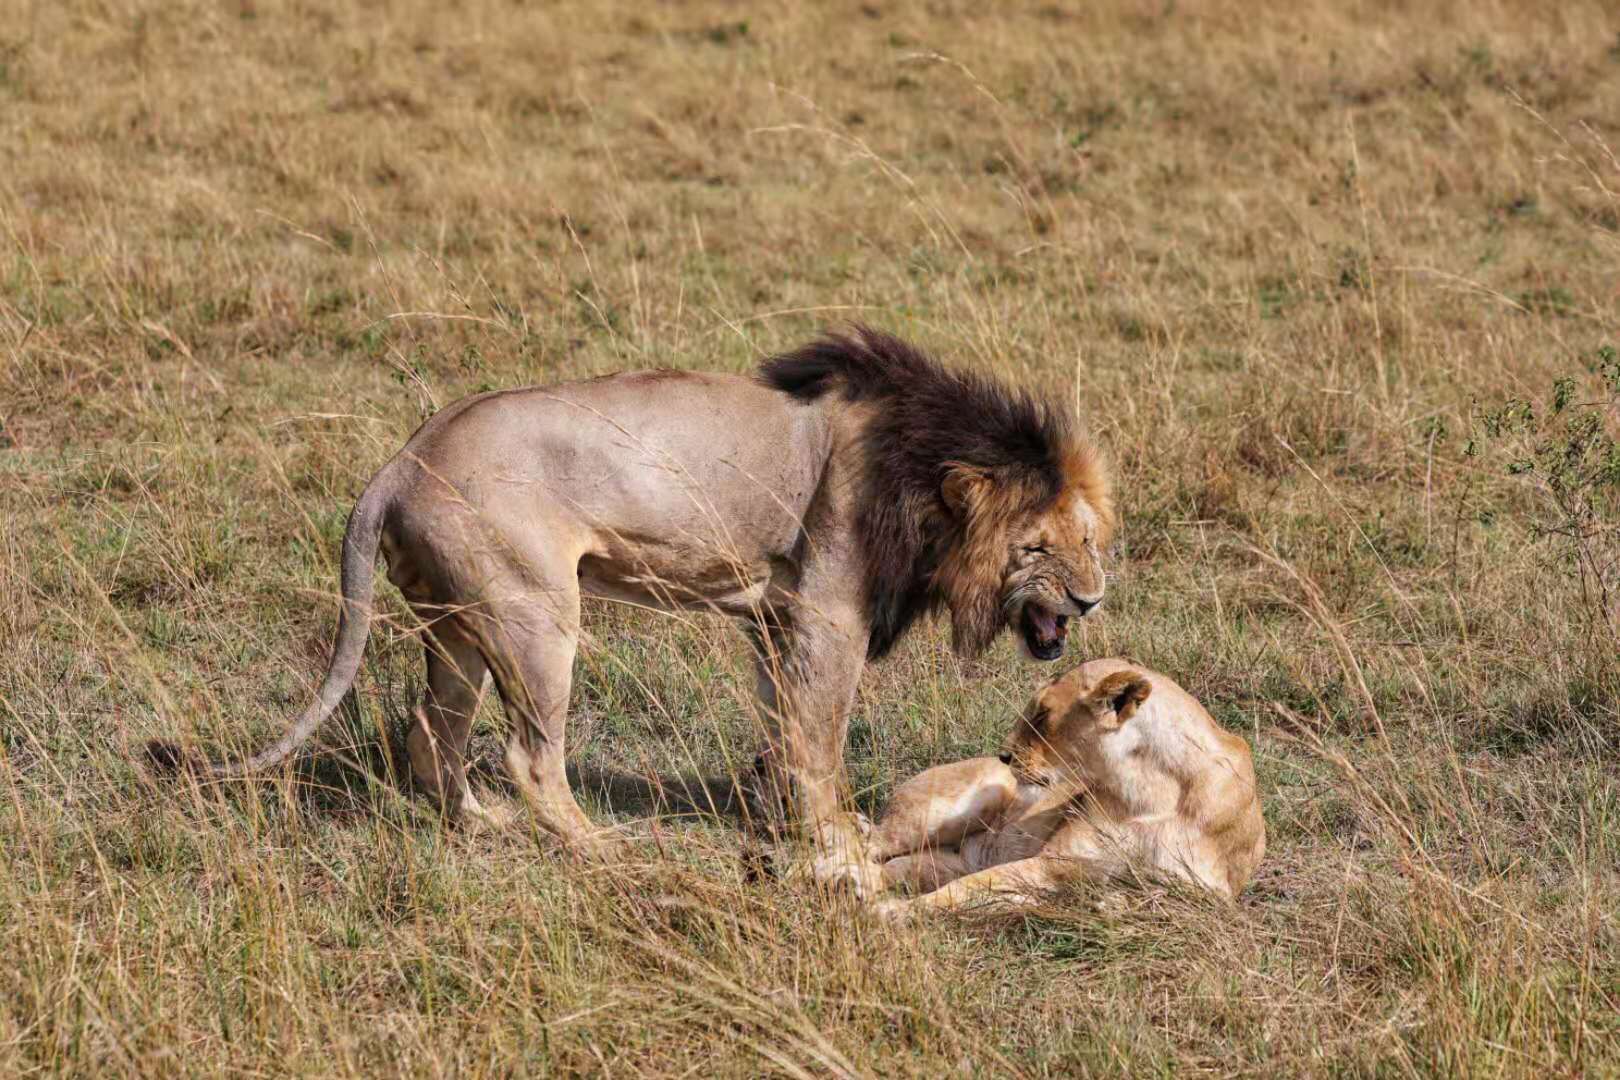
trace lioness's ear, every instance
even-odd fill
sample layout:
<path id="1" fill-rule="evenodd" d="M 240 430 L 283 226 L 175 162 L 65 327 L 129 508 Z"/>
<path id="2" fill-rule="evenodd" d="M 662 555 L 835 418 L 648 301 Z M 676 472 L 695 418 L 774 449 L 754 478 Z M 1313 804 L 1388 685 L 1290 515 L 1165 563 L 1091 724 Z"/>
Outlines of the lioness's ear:
<path id="1" fill-rule="evenodd" d="M 977 467 L 961 463 L 949 463 L 941 488 L 941 496 L 953 515 L 960 519 L 966 517 L 981 501 L 991 484 L 990 476 L 986 471 Z"/>
<path id="2" fill-rule="evenodd" d="M 1151 684 L 1141 672 L 1127 670 L 1113 673 L 1102 680 L 1094 694 L 1096 700 L 1106 703 L 1116 713 L 1118 720 L 1122 723 L 1130 718 L 1141 704 L 1147 700 L 1151 693 Z"/>

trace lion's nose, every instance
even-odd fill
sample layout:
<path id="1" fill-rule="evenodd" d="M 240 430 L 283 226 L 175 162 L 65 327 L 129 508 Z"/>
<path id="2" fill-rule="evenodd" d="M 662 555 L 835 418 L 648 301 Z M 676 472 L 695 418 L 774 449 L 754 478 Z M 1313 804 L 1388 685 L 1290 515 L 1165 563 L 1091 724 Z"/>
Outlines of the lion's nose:
<path id="1" fill-rule="evenodd" d="M 999 759 L 1003 765 L 1010 765 L 1012 761 L 1013 755 L 1009 752 L 1003 752 L 999 754 Z"/>
<path id="2" fill-rule="evenodd" d="M 1076 607 L 1080 616 L 1085 616 L 1100 603 L 1100 598 L 1091 600 L 1088 600 L 1075 595 L 1071 590 L 1068 594 L 1070 600 Z"/>

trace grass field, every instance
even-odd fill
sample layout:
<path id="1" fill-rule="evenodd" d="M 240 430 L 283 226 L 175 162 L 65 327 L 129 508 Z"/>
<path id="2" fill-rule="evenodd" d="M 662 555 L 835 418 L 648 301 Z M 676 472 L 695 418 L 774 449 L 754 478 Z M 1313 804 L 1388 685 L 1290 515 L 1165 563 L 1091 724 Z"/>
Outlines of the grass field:
<path id="1" fill-rule="evenodd" d="M 1603 3 L 1176 2 L 783 5 L 272 0 L 5 0 L 0 5 L 0 1016 L 0 1074 L 513 1075 L 1620 1075 L 1620 410 L 1620 20 Z M 837 321 L 858 318 L 901 332 L 947 359 L 1070 398 L 1117 463 L 1125 518 L 1106 607 L 1071 640 L 1070 658 L 1128 654 L 1174 675 L 1254 747 L 1271 846 L 1256 882 L 1235 907 L 1152 887 L 1058 897 L 1038 917 L 949 919 L 896 931 L 804 886 L 748 880 L 733 820 L 644 819 L 634 859 L 610 870 L 569 867 L 529 843 L 449 829 L 392 771 L 399 724 L 420 692 L 419 649 L 403 619 L 378 626 L 352 707 L 284 774 L 214 796 L 152 785 L 130 754 L 151 736 L 246 749 L 280 730 L 322 671 L 335 622 L 336 549 L 353 496 L 427 413 L 469 392 L 651 365 L 739 371 Z M 633 822 L 654 812 L 634 781 L 724 770 L 755 749 L 743 644 L 725 623 L 599 609 L 577 670 L 572 735 L 593 814 Z M 965 664 L 931 625 L 865 677 L 848 753 L 859 800 L 870 808 L 919 767 L 988 749 L 1048 669 L 1019 662 L 1009 641 Z M 493 764 L 505 721 L 491 708 L 477 726 L 476 749 Z"/>

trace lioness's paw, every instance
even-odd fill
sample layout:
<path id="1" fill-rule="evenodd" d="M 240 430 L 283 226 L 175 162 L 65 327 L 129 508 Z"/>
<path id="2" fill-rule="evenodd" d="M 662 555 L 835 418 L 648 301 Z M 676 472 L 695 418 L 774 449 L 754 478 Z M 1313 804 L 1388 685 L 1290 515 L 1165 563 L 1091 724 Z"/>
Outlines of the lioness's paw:
<path id="1" fill-rule="evenodd" d="M 866 862 L 866 841 L 872 829 L 871 823 L 865 816 L 858 813 L 841 813 L 825 819 L 817 826 L 813 835 L 814 848 L 824 860 L 842 860 L 846 862 Z"/>
<path id="2" fill-rule="evenodd" d="M 812 876 L 818 884 L 828 888 L 845 891 L 857 899 L 870 899 L 885 891 L 885 880 L 881 867 L 869 862 L 855 861 L 834 855 L 817 858 L 812 865 Z"/>
<path id="3" fill-rule="evenodd" d="M 870 905 L 869 909 L 875 917 L 892 925 L 901 925 L 912 921 L 916 915 L 916 906 L 908 900 L 896 898 L 885 898 L 877 901 Z"/>

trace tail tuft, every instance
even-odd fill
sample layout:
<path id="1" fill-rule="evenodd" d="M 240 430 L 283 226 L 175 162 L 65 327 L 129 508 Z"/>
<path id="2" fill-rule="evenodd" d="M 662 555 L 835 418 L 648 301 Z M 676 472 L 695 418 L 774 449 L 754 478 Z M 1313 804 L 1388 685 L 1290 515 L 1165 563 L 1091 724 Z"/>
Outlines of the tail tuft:
<path id="1" fill-rule="evenodd" d="M 362 661 L 369 628 L 370 604 L 384 518 L 392 495 L 387 465 L 372 480 L 352 511 L 343 541 L 342 578 L 343 602 L 332 659 L 317 695 L 291 727 L 274 744 L 244 759 L 215 762 L 185 753 L 177 743 L 153 740 L 144 749 L 150 770 L 158 777 L 190 775 L 211 781 L 255 775 L 288 759 L 325 719 L 334 712 L 353 683 Z"/>
<path id="2" fill-rule="evenodd" d="M 191 764 L 185 753 L 178 744 L 164 740 L 150 740 L 145 747 L 148 765 L 157 776 L 170 777 L 190 770 Z"/>

